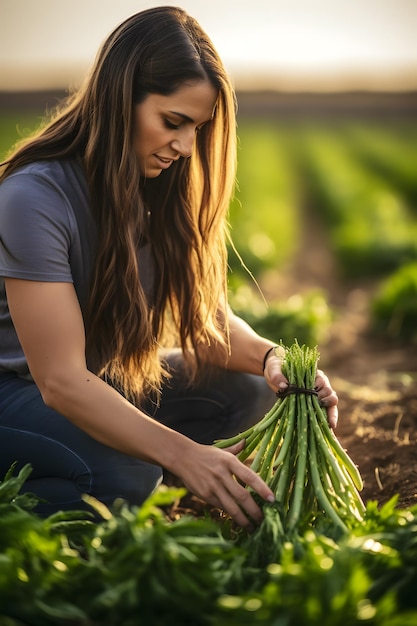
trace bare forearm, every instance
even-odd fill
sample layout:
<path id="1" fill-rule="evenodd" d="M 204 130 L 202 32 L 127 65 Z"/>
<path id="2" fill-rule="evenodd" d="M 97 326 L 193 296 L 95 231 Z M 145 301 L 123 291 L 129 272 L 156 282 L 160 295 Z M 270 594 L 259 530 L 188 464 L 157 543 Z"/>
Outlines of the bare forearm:
<path id="1" fill-rule="evenodd" d="M 243 320 L 230 312 L 229 322 L 230 334 L 230 354 L 225 360 L 224 351 L 212 346 L 206 349 L 206 358 L 213 364 L 229 369 L 258 375 L 262 375 L 263 371 L 263 362 L 265 354 L 269 348 L 273 346 L 273 342 L 259 335 Z"/>
<path id="2" fill-rule="evenodd" d="M 242 319 L 232 314 L 230 322 L 231 355 L 227 367 L 234 370 L 243 371 L 254 374 L 262 375 L 263 371 L 263 362 L 265 354 L 269 348 L 273 346 L 273 342 L 259 335 Z"/>

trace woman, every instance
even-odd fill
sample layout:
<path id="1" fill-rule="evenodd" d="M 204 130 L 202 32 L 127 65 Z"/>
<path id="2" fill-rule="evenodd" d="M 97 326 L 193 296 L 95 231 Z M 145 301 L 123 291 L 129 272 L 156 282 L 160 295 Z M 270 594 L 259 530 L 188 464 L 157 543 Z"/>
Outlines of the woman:
<path id="1" fill-rule="evenodd" d="M 262 519 L 262 511 L 243 484 L 249 485 L 262 499 L 273 500 L 273 493 L 260 478 L 236 458 L 240 445 L 222 451 L 209 443 L 242 430 L 259 419 L 274 402 L 274 391 L 288 384 L 281 372 L 279 351 L 227 309 L 226 215 L 235 179 L 235 105 L 232 87 L 213 45 L 195 21 L 179 8 L 159 7 L 136 14 L 119 26 L 105 41 L 86 84 L 46 126 L 14 151 L 3 166 L 0 190 L 0 472 L 5 473 L 13 461 L 32 464 L 33 472 L 25 487 L 45 500 L 36 508 L 40 514 L 83 507 L 82 493 L 89 493 L 110 506 L 118 496 L 133 504 L 141 504 L 160 482 L 163 468 L 179 477 L 190 491 L 228 512 L 240 526 L 250 529 Z M 323 372 L 316 379 L 319 396 L 334 427 L 337 419 L 337 398 Z"/>

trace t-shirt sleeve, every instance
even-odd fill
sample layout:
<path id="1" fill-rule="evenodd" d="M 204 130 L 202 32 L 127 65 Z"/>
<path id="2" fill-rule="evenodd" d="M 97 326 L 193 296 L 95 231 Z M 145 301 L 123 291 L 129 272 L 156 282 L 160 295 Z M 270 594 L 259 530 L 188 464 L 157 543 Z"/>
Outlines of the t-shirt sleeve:
<path id="1" fill-rule="evenodd" d="M 72 282 L 72 278 L 69 260 L 69 252 L 71 245 L 71 221 L 65 196 L 50 181 L 31 173 L 17 173 L 6 179 L 0 187 L 0 276 L 50 282 Z"/>

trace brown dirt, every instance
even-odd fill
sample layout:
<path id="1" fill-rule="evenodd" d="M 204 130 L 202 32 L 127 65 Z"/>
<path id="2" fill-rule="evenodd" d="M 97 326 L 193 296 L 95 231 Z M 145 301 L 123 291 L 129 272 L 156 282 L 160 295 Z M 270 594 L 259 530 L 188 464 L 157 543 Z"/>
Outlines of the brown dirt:
<path id="1" fill-rule="evenodd" d="M 417 360 L 415 348 L 388 348 L 385 342 L 367 340 L 359 335 L 355 352 L 336 355 L 334 359 L 330 359 L 327 371 L 332 376 L 332 383 L 339 396 L 339 423 L 336 433 L 345 448 L 358 466 L 364 481 L 363 497 L 365 501 L 373 499 L 383 503 L 395 494 L 399 494 L 399 506 L 407 507 L 417 503 L 417 468 L 416 455 L 417 433 Z"/>

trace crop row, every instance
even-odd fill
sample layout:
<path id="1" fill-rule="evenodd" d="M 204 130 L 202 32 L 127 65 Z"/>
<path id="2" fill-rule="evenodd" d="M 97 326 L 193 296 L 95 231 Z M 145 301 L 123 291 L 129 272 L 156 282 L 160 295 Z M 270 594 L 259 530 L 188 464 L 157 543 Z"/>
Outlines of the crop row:
<path id="1" fill-rule="evenodd" d="M 239 155 L 238 178 L 247 182 L 238 189 L 239 211 L 232 212 L 232 231 L 239 250 L 256 277 L 273 264 L 279 272 L 291 256 L 304 253 L 300 245 L 301 222 L 308 210 L 326 234 L 340 276 L 351 281 L 369 279 L 382 283 L 372 310 L 374 327 L 381 332 L 388 331 L 393 338 L 415 338 L 412 322 L 417 313 L 416 269 L 417 251 L 417 150 L 415 142 L 416 129 L 411 125 L 386 127 L 376 124 L 344 123 L 336 125 L 312 124 L 263 126 L 252 121 L 241 126 L 242 149 Z M 263 328 L 265 319 L 275 316 L 275 321 L 282 321 L 289 311 L 274 305 L 274 311 L 262 314 L 253 309 L 260 308 L 256 293 L 246 297 L 247 317 Z M 271 251 L 268 261 L 250 247 L 250 235 L 244 224 L 257 221 L 258 240 L 262 240 L 260 229 L 264 227 Z M 270 181 L 267 204 L 260 201 L 265 179 Z M 286 239 L 286 254 L 279 256 L 277 246 L 281 251 Z M 298 317 L 292 326 L 295 331 L 300 324 Z M 317 330 L 310 327 L 313 335 Z M 275 241 L 275 249 L 270 243 Z"/>
<path id="2" fill-rule="evenodd" d="M 267 123 L 255 122 L 239 127 L 238 162 L 238 178 L 235 196 L 230 208 L 230 218 L 233 240 L 237 250 L 252 273 L 257 276 L 266 269 L 280 267 L 295 254 L 300 235 L 300 197 L 296 183 L 296 172 L 277 133 Z M 231 280 L 234 272 L 242 276 L 239 260 L 235 261 L 231 250 Z"/>
<path id="3" fill-rule="evenodd" d="M 409 128 L 406 135 L 398 131 L 394 133 L 380 127 L 356 124 L 349 127 L 350 140 L 353 148 L 360 161 L 370 167 L 387 180 L 392 187 L 403 197 L 408 201 L 411 210 L 416 214 L 417 208 L 417 128 L 413 130 Z"/>
<path id="4" fill-rule="evenodd" d="M 321 213 L 329 233 L 331 244 L 343 274 L 349 277 L 369 277 L 386 274 L 417 257 L 417 219 L 405 197 L 390 181 L 371 168 L 356 150 L 354 135 L 337 135 L 325 129 L 309 129 L 304 132 L 299 152 L 308 180 L 313 206 Z"/>

